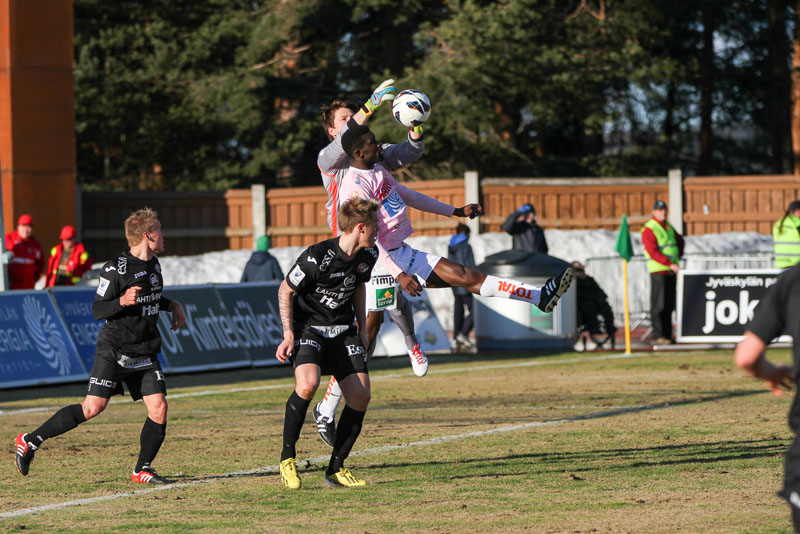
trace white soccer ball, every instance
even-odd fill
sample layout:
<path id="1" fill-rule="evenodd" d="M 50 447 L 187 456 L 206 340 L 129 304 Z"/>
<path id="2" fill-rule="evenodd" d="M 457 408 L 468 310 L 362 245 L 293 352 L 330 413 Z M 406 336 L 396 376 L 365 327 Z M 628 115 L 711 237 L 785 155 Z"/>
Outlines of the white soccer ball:
<path id="1" fill-rule="evenodd" d="M 423 92 L 413 89 L 408 89 L 397 94 L 392 103 L 392 114 L 396 121 L 402 125 L 409 128 L 421 125 L 429 118 L 431 110 L 431 105 L 429 99 Z"/>

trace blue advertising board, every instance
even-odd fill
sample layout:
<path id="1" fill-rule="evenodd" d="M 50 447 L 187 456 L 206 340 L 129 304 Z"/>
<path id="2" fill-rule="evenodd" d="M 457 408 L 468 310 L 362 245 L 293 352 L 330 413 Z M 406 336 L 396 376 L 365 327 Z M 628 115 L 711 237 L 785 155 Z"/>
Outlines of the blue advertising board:
<path id="1" fill-rule="evenodd" d="M 15 291 L 0 293 L 0 387 L 7 388 L 29 385 L 48 384 L 84 380 L 88 379 L 88 373 L 69 334 L 66 329 L 49 293 L 44 291 Z"/>
<path id="2" fill-rule="evenodd" d="M 95 287 L 68 287 L 64 286 L 50 289 L 65 325 L 75 345 L 79 355 L 86 369 L 90 371 L 94 361 L 95 347 L 97 336 L 105 321 L 97 321 L 92 314 L 92 305 L 95 294 Z"/>
<path id="3" fill-rule="evenodd" d="M 182 372 L 251 366 L 252 362 L 248 349 L 227 311 L 215 287 L 211 285 L 181 286 L 164 288 L 164 296 L 182 303 L 186 316 L 186 323 L 176 331 L 171 330 L 171 313 L 159 313 L 158 327 L 162 338 L 162 350 L 170 370 L 174 372 Z"/>
<path id="4" fill-rule="evenodd" d="M 238 334 L 243 344 L 249 351 L 254 366 L 265 366 L 282 364 L 275 357 L 277 347 L 283 339 L 283 331 L 278 308 L 278 299 L 277 294 L 280 281 L 217 285 L 218 292 Z"/>

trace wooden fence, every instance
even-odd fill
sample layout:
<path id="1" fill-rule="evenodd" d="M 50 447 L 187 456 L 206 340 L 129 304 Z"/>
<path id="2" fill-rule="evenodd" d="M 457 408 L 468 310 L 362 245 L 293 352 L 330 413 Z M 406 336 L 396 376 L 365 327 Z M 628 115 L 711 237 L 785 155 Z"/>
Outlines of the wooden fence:
<path id="1" fill-rule="evenodd" d="M 125 248 L 123 222 L 129 213 L 146 205 L 156 209 L 164 226 L 169 254 L 196 254 L 216 250 L 250 248 L 253 242 L 254 204 L 250 190 L 231 190 L 224 192 L 146 192 L 128 193 L 86 192 L 82 194 L 82 239 L 97 262 L 109 257 Z M 505 217 L 527 201 L 536 206 L 538 222 L 547 229 L 617 229 L 623 212 L 627 214 L 633 231 L 649 218 L 654 200 L 676 198 L 670 191 L 671 182 L 665 177 L 601 178 L 549 178 L 533 179 L 483 178 L 478 187 L 485 214 L 481 219 L 481 232 L 498 232 Z M 735 231 L 752 231 L 769 234 L 774 221 L 783 214 L 789 202 L 800 197 L 800 179 L 793 176 L 740 176 L 736 177 L 689 177 L 677 182 L 677 198 L 683 198 L 685 209 L 681 215 L 680 206 L 670 206 L 684 224 L 684 234 L 689 235 Z M 325 217 L 326 194 L 322 186 L 270 190 L 266 192 L 266 226 L 274 247 L 308 245 L 330 236 Z M 465 203 L 465 179 L 409 183 L 413 189 L 458 207 Z M 412 210 L 409 215 L 417 235 L 450 235 L 459 220 Z"/>
<path id="2" fill-rule="evenodd" d="M 684 223 L 687 235 L 697 235 L 737 231 L 751 231 L 770 235 L 774 222 L 783 215 L 790 202 L 800 198 L 800 177 L 780 175 L 762 176 L 708 177 L 690 177 L 683 180 L 685 203 Z"/>

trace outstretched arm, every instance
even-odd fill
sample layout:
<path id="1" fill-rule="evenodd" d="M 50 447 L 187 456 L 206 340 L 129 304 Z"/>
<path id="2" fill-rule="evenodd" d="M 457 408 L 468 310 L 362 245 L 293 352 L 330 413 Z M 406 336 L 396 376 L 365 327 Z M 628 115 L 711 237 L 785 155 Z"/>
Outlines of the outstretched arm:
<path id="1" fill-rule="evenodd" d="M 748 375 L 765 380 L 769 388 L 777 395 L 782 395 L 784 390 L 788 391 L 792 389 L 793 381 L 793 370 L 791 366 L 773 364 L 764 356 L 765 344 L 754 332 L 747 331 L 743 340 L 737 345 L 734 356 L 736 364 L 744 370 Z"/>
<path id="2" fill-rule="evenodd" d="M 407 205 L 415 208 L 421 211 L 443 215 L 448 217 L 455 214 L 456 208 L 448 204 L 443 203 L 424 194 L 413 190 L 395 181 L 396 188 L 399 195 Z"/>

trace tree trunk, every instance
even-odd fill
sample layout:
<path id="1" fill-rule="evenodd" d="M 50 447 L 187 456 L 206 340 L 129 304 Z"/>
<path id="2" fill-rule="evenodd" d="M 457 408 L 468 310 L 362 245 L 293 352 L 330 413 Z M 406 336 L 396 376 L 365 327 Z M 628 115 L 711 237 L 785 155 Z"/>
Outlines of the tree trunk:
<path id="1" fill-rule="evenodd" d="M 702 4 L 703 46 L 700 61 L 700 88 L 701 92 L 700 107 L 701 122 L 700 131 L 700 152 L 698 160 L 697 173 L 701 175 L 710 175 L 713 171 L 713 138 L 712 121 L 713 99 L 714 57 L 714 47 L 713 43 L 715 26 L 714 15 L 714 0 L 705 0 Z"/>
<path id="2" fill-rule="evenodd" d="M 795 12 L 793 50 L 791 77 L 791 127 L 792 149 L 794 163 L 793 167 L 794 175 L 800 176 L 800 29 L 799 25 L 800 21 L 800 0 L 795 4 Z"/>
<path id="3" fill-rule="evenodd" d="M 768 56 L 767 60 L 770 92 L 766 106 L 770 124 L 772 157 L 772 172 L 776 174 L 788 173 L 792 167 L 790 153 L 791 134 L 790 115 L 791 117 L 790 100 L 791 83 L 788 60 L 789 52 L 789 45 L 786 33 L 786 0 L 768 0 L 767 15 Z"/>

